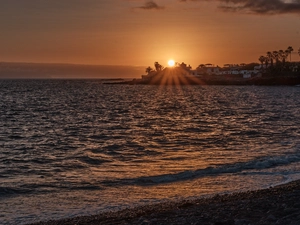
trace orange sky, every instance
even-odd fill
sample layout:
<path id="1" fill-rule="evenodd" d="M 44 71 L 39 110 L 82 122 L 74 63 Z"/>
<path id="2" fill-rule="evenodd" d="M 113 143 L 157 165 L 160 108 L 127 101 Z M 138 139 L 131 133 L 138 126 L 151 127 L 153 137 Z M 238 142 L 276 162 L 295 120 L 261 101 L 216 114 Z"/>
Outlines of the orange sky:
<path id="1" fill-rule="evenodd" d="M 16 0 L 2 0 L 0 11 L 0 51 L 0 61 L 11 62 L 37 62 L 114 65 L 152 66 L 155 60 L 166 66 L 169 58 L 179 62 L 183 61 L 195 68 L 202 63 L 211 63 L 221 66 L 226 63 L 241 63 L 258 62 L 258 57 L 269 51 L 284 49 L 291 45 L 295 51 L 291 58 L 299 61 L 297 50 L 300 46 L 300 0 L 294 0 L 258 0 L 249 0 L 231 1 L 227 4 L 225 0 L 170 0 L 151 1 L 137 0 L 71 0 L 51 1 L 29 0 L 24 1 Z"/>

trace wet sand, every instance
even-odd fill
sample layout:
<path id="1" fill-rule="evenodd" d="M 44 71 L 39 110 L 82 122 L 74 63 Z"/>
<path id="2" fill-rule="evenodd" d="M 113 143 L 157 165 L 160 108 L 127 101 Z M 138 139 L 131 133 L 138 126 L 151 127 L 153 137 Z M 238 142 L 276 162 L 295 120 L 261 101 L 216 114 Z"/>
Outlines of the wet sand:
<path id="1" fill-rule="evenodd" d="M 270 224 L 287 225 L 300 225 L 300 180 L 267 189 L 222 195 L 216 195 L 210 198 L 200 198 L 196 200 L 187 200 L 179 202 L 171 202 L 145 206 L 124 210 L 117 212 L 104 213 L 99 215 L 79 217 L 61 220 L 35 223 L 35 225 L 83 225 L 87 224 L 91 225 L 102 224 L 131 224 L 135 225 L 139 224 L 143 225 L 152 224 L 179 224 L 224 225 Z"/>

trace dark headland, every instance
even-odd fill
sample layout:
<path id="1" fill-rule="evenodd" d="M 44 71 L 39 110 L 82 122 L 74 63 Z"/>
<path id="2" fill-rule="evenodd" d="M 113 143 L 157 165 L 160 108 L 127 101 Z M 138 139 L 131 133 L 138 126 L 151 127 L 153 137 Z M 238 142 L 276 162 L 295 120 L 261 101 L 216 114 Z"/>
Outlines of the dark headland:
<path id="1" fill-rule="evenodd" d="M 101 224 L 105 225 L 110 224 L 130 224 L 134 225 L 143 224 L 184 224 L 219 225 L 260 225 L 267 224 L 290 225 L 300 225 L 300 180 L 289 183 L 261 190 L 251 191 L 246 192 L 220 195 L 216 195 L 210 198 L 201 198 L 194 200 L 186 200 L 178 202 L 172 202 L 143 206 L 131 209 L 127 209 L 116 212 L 109 212 L 92 216 L 86 216 L 60 220 L 53 220 L 46 222 L 35 223 L 35 225 L 92 225 Z"/>
<path id="2" fill-rule="evenodd" d="M 202 64 L 192 71 L 192 68 L 185 63 L 177 64 L 173 67 L 167 67 L 165 68 L 157 62 L 154 63 L 155 69 L 150 67 L 146 68 L 146 75 L 142 75 L 140 79 L 134 79 L 130 81 L 115 83 L 116 84 L 129 84 L 134 85 L 134 84 L 157 85 L 263 85 L 267 86 L 278 85 L 287 85 L 291 86 L 300 85 L 300 62 L 280 62 L 278 59 L 275 65 L 274 63 L 268 64 L 260 64 L 256 63 L 244 64 L 227 64 L 223 67 L 215 66 L 211 64 Z"/>
<path id="3" fill-rule="evenodd" d="M 235 75 L 216 75 L 212 74 L 208 75 L 206 74 L 195 76 L 188 73 L 182 68 L 166 68 L 161 71 L 149 76 L 145 76 L 141 79 L 135 79 L 131 81 L 124 82 L 124 83 L 133 85 L 133 84 L 156 85 L 263 85 L 267 86 L 278 85 L 286 85 L 293 86 L 300 85 L 300 72 L 284 72 L 273 75 L 268 73 L 261 74 L 247 78 L 245 78 L 239 74 Z"/>

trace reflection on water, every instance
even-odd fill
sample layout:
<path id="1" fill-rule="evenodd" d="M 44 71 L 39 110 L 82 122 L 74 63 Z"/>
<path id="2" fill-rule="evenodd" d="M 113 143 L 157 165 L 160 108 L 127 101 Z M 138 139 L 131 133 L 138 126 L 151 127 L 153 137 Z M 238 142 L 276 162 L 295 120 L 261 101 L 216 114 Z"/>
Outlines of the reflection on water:
<path id="1" fill-rule="evenodd" d="M 1 80 L 0 85 L 0 180 L 0 216 L 8 224 L 94 213 L 101 211 L 129 206 L 185 197 L 192 197 L 228 191 L 253 189 L 288 181 L 299 177 L 300 89 L 296 87 L 178 86 L 147 86 L 101 85 L 101 81 L 83 81 L 39 80 L 17 81 Z"/>

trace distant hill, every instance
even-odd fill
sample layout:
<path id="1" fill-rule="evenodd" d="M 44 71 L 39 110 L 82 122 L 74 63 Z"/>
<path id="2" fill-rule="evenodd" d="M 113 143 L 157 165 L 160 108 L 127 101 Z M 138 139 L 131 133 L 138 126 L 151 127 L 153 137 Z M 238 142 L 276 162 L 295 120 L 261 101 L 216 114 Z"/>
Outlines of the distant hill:
<path id="1" fill-rule="evenodd" d="M 68 78 L 73 79 L 78 79 L 117 78 L 135 78 L 140 77 L 144 70 L 145 66 L 123 66 L 101 65 L 89 65 L 67 64 L 57 64 L 35 63 L 24 63 L 4 62 L 0 62 L 0 79 L 64 79 Z"/>

